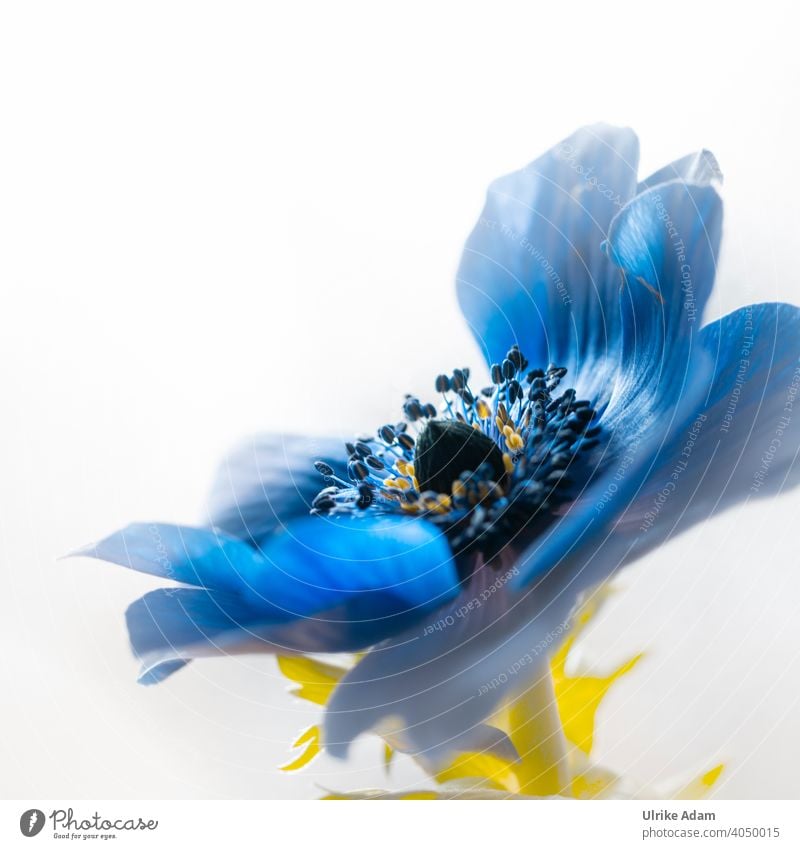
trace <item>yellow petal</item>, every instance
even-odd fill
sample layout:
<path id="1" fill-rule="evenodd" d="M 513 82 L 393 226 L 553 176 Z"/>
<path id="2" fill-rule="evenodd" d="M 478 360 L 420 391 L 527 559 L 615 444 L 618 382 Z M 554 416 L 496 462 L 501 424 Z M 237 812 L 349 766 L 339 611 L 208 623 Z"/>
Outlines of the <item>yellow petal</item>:
<path id="1" fill-rule="evenodd" d="M 709 793 L 721 774 L 724 768 L 724 764 L 718 764 L 717 766 L 687 784 L 671 797 L 677 800 L 689 800 L 700 799 L 704 797 Z"/>
<path id="2" fill-rule="evenodd" d="M 434 791 L 412 791 L 414 792 L 403 793 L 399 798 L 403 800 L 435 800 L 439 798 L 439 794 Z"/>
<path id="3" fill-rule="evenodd" d="M 590 767 L 573 775 L 571 785 L 572 797 L 579 799 L 599 799 L 609 797 L 614 789 L 618 782 L 617 776 L 610 771 L 597 767 Z"/>
<path id="4" fill-rule="evenodd" d="M 301 736 L 294 741 L 291 748 L 299 748 L 305 746 L 305 750 L 294 760 L 280 767 L 282 771 L 295 771 L 306 765 L 319 755 L 321 750 L 321 730 L 318 726 L 314 725 L 305 730 Z"/>
<path id="5" fill-rule="evenodd" d="M 633 668 L 641 658 L 641 653 L 630 659 L 607 677 L 581 676 L 569 676 L 566 672 L 567 659 L 577 638 L 596 615 L 601 606 L 613 591 L 608 585 L 602 585 L 581 606 L 573 620 L 570 636 L 565 640 L 551 658 L 551 669 L 558 710 L 567 740 L 587 754 L 591 753 L 597 710 L 613 684 Z"/>
<path id="6" fill-rule="evenodd" d="M 303 656 L 278 656 L 277 660 L 279 668 L 283 675 L 299 685 L 289 691 L 294 695 L 320 705 L 326 704 L 336 685 L 347 670 L 341 667 L 325 663 Z"/>
<path id="7" fill-rule="evenodd" d="M 518 782 L 511 764 L 495 755 L 486 753 L 464 753 L 457 756 L 450 765 L 436 774 L 435 779 L 440 783 L 456 780 L 467 779 L 474 779 L 480 781 L 482 785 L 495 789 L 517 792 Z"/>
<path id="8" fill-rule="evenodd" d="M 444 797 L 440 794 L 434 791 L 428 791 L 424 790 L 395 793 L 383 790 L 363 790 L 350 793 L 341 793 L 331 792 L 320 799 L 324 801 L 375 800 L 436 800 Z"/>
<path id="9" fill-rule="evenodd" d="M 564 658 L 553 658 L 553 676 L 556 699 L 564 733 L 568 741 L 587 754 L 592 750 L 596 713 L 601 703 L 615 682 L 632 669 L 642 656 L 640 653 L 623 664 L 609 676 L 603 677 L 583 676 L 569 677 L 564 672 Z M 572 638 L 567 642 L 571 645 Z"/>

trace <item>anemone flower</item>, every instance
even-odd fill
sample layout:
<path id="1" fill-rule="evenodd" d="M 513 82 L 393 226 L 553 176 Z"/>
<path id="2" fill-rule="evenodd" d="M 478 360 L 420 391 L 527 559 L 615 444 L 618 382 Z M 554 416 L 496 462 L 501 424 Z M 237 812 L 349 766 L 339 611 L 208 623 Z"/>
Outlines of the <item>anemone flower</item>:
<path id="1" fill-rule="evenodd" d="M 798 309 L 782 303 L 750 305 L 703 327 L 702 316 L 712 288 L 722 228 L 719 168 L 708 151 L 686 156 L 640 182 L 637 176 L 638 141 L 631 130 L 596 126 L 582 129 L 528 166 L 493 183 L 457 271 L 457 299 L 489 367 L 480 381 L 465 367 L 433 378 L 430 398 L 405 397 L 402 421 L 384 424 L 340 448 L 334 441 L 282 435 L 253 439 L 224 463 L 210 501 L 208 526 L 134 524 L 79 552 L 184 584 L 152 591 L 129 607 L 127 621 L 133 650 L 143 663 L 140 681 L 154 684 L 200 656 L 259 651 L 281 654 L 358 652 L 358 662 L 339 680 L 326 706 L 320 742 L 335 756 L 344 756 L 355 736 L 376 729 L 398 748 L 433 766 L 468 750 L 520 758 L 519 743 L 487 720 L 542 682 L 578 599 L 648 551 L 738 502 L 775 494 L 798 481 L 800 432 L 793 406 L 800 385 Z"/>

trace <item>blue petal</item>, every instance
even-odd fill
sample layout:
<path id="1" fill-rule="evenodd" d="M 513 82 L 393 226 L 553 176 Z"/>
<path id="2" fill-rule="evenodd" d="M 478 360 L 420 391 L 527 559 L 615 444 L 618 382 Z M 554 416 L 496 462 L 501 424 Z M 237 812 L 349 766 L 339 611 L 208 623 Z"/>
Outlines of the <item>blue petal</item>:
<path id="1" fill-rule="evenodd" d="M 604 479 L 576 505 L 549 538 L 538 540 L 519 561 L 520 578 L 511 582 L 520 587 L 541 573 L 556 567 L 575 593 L 588 588 L 684 530 L 746 499 L 775 495 L 800 483 L 800 419 L 795 408 L 800 390 L 800 309 L 791 305 L 771 303 L 745 307 L 705 327 L 698 336 L 705 364 L 698 369 L 699 376 L 676 408 L 670 430 L 657 420 L 654 431 L 634 442 L 633 463 L 620 466 L 625 473 Z M 604 499 L 603 485 L 613 485 L 613 495 Z"/>
<path id="2" fill-rule="evenodd" d="M 71 556 L 84 556 L 102 560 L 181 583 L 239 593 L 245 592 L 266 568 L 265 560 L 256 550 L 242 540 L 214 530 L 161 523 L 133 523 L 102 540 L 77 551 Z"/>
<path id="3" fill-rule="evenodd" d="M 441 605 L 457 594 L 459 582 L 446 538 L 431 524 L 421 520 L 387 516 L 381 518 L 332 520 L 313 517 L 295 521 L 286 531 L 273 537 L 262 551 L 274 568 L 253 585 L 255 589 L 271 600 L 280 597 L 283 608 L 293 616 L 304 616 L 324 610 L 341 609 L 341 621 L 348 624 L 386 619 L 390 631 L 400 626 L 391 619 L 412 614 L 421 615 L 427 610 Z"/>
<path id="4" fill-rule="evenodd" d="M 145 684 L 158 683 L 185 665 L 192 658 L 232 653 L 245 647 L 257 651 L 258 639 L 255 632 L 272 624 L 264 614 L 246 605 L 241 599 L 234 596 L 197 589 L 163 588 L 151 592 L 134 602 L 125 613 L 132 650 L 142 664 L 139 682 Z"/>
<path id="5" fill-rule="evenodd" d="M 721 228 L 722 204 L 714 187 L 672 182 L 652 188 L 629 203 L 611 223 L 608 249 L 627 276 L 620 308 L 623 321 L 621 361 L 605 378 L 600 421 L 608 441 L 592 475 L 560 521 L 539 537 L 521 559 L 518 586 L 556 567 L 562 569 L 583 547 L 600 545 L 644 485 L 652 469 L 706 395 L 714 362 L 700 340 L 700 318 L 713 282 Z M 600 578 L 605 568 L 603 557 L 594 560 Z M 583 576 L 588 582 L 592 570 L 584 569 Z"/>
<path id="6" fill-rule="evenodd" d="M 612 218 L 634 194 L 637 179 L 638 143 L 633 131 L 599 125 L 582 129 L 525 168 L 495 181 L 490 187 L 483 212 L 466 245 L 457 278 L 458 297 L 465 316 L 489 362 L 500 362 L 511 345 L 518 343 L 533 364 L 542 365 L 552 361 L 569 368 L 590 370 L 616 342 L 619 328 L 618 283 L 600 249 Z"/>
<path id="7" fill-rule="evenodd" d="M 187 584 L 238 594 L 254 604 L 280 611 L 284 618 L 302 617 L 346 604 L 348 618 L 379 617 L 423 606 L 442 604 L 456 588 L 458 581 L 447 541 L 429 522 L 388 516 L 379 518 L 347 519 L 339 520 L 317 517 L 297 519 L 265 542 L 260 551 L 234 537 L 207 529 L 161 524 L 134 524 L 75 554 L 92 557 Z"/>
<path id="8" fill-rule="evenodd" d="M 637 196 L 614 218 L 604 247 L 624 273 L 638 307 L 638 316 L 657 316 L 663 311 L 664 322 L 671 331 L 670 323 L 677 320 L 680 328 L 696 327 L 714 282 L 722 226 L 722 201 L 712 185 L 688 183 L 678 180 L 656 186 Z M 659 303 L 660 295 L 662 310 L 654 309 Z M 660 323 L 651 317 L 649 324 Z M 636 341 L 635 334 L 626 344 Z M 636 282 L 650 285 L 635 286 Z M 623 298 L 623 304 L 631 298 Z"/>
<path id="9" fill-rule="evenodd" d="M 685 156 L 658 170 L 647 178 L 640 182 L 637 193 L 641 193 L 654 186 L 679 179 L 684 181 L 701 185 L 707 185 L 717 182 L 722 182 L 722 172 L 716 159 L 710 151 L 704 149 Z"/>
<path id="10" fill-rule="evenodd" d="M 131 604 L 125 614 L 132 646 L 138 656 L 145 656 L 168 647 L 176 649 L 186 646 L 211 642 L 216 637 L 227 632 L 250 627 L 257 622 L 274 622 L 236 596 L 208 590 L 170 587 L 155 589 Z"/>
<path id="11" fill-rule="evenodd" d="M 652 471 L 645 486 L 627 512 L 619 529 L 621 540 L 635 544 L 626 558 L 629 562 L 661 542 L 745 499 L 776 495 L 798 484 L 800 475 L 800 309 L 789 304 L 767 303 L 744 307 L 702 329 L 701 342 L 716 366 L 708 395 L 673 440 L 661 453 L 661 461 Z"/>
<path id="12" fill-rule="evenodd" d="M 220 466 L 208 502 L 209 524 L 255 545 L 294 518 L 308 514 L 314 497 L 326 483 L 314 467 L 314 460 L 323 460 L 346 479 L 343 444 L 334 439 L 284 434 L 270 434 L 251 438 L 230 454 Z"/>
<path id="13" fill-rule="evenodd" d="M 175 659 L 151 664 L 144 664 L 140 672 L 137 682 L 146 686 L 160 683 L 168 677 L 187 665 L 189 661 L 181 659 Z"/>
<path id="14" fill-rule="evenodd" d="M 358 652 L 383 640 L 400 628 L 404 628 L 420 614 L 415 611 L 393 617 L 348 620 L 346 605 L 308 617 L 287 620 L 275 616 L 273 610 L 257 608 L 234 596 L 199 589 L 163 588 L 149 593 L 129 607 L 127 617 L 131 647 L 142 665 L 138 681 L 143 684 L 158 684 L 195 658 L 260 653 L 325 653 Z"/>
<path id="15" fill-rule="evenodd" d="M 211 530 L 164 525 L 133 525 L 80 553 L 209 589 L 156 591 L 135 604 L 129 613 L 132 644 L 145 663 L 145 681 L 160 680 L 180 665 L 176 661 L 224 650 L 251 651 L 289 650 L 315 652 L 360 650 L 381 640 L 456 596 L 460 584 L 446 539 L 431 524 L 417 519 L 392 518 L 335 520 L 309 517 L 291 522 L 283 532 L 272 535 L 259 551 L 235 538 Z"/>
<path id="16" fill-rule="evenodd" d="M 462 595 L 445 608 L 432 613 L 421 622 L 375 647 L 346 675 L 327 704 L 324 722 L 326 749 L 336 756 L 345 757 L 353 738 L 372 729 L 391 727 L 399 745 L 435 769 L 459 751 L 469 747 L 473 733 L 512 692 L 520 692 L 547 672 L 547 651 L 564 633 L 574 598 L 570 592 L 559 592 L 558 574 L 521 593 L 512 593 L 510 585 L 514 570 L 504 571 L 485 566 L 476 573 Z"/>
<path id="17" fill-rule="evenodd" d="M 609 408 L 601 419 L 610 435 L 604 454 L 592 470 L 592 474 L 558 521 L 541 534 L 519 557 L 516 574 L 510 582 L 515 589 L 522 589 L 551 572 L 557 572 L 566 583 L 568 596 L 574 600 L 578 593 L 607 578 L 621 564 L 616 553 L 609 555 L 609 540 L 618 538 L 618 528 L 631 504 L 635 501 L 655 468 L 671 451 L 672 444 L 695 414 L 707 394 L 714 363 L 701 343 L 697 340 L 664 368 L 671 374 L 670 379 L 643 385 L 637 394 L 626 394 L 624 372 L 614 390 Z"/>
<path id="18" fill-rule="evenodd" d="M 623 285 L 621 304 L 623 327 L 623 362 L 606 411 L 606 424 L 613 426 L 619 420 L 635 421 L 645 415 L 654 415 L 670 410 L 691 364 L 704 308 L 713 286 L 722 227 L 722 203 L 714 187 L 674 181 L 648 190 L 631 201 L 613 220 L 605 248 L 620 267 Z"/>

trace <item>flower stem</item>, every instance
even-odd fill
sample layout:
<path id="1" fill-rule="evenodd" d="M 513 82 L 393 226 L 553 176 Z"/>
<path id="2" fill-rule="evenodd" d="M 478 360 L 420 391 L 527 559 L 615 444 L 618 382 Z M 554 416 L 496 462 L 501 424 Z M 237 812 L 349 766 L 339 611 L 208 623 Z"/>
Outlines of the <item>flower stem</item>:
<path id="1" fill-rule="evenodd" d="M 555 698 L 551 673 L 547 665 L 536 680 L 508 706 L 510 735 L 521 759 L 514 769 L 520 784 L 519 790 L 521 794 L 536 796 L 569 795 L 569 776 L 566 744 Z"/>

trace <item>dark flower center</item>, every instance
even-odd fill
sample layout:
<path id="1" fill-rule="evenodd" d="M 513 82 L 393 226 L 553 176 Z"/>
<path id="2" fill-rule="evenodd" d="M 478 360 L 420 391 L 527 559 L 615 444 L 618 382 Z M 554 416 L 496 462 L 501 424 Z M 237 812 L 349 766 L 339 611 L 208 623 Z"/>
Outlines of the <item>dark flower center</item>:
<path id="1" fill-rule="evenodd" d="M 414 468 L 420 491 L 428 490 L 447 495 L 451 493 L 453 484 L 463 472 L 475 472 L 484 464 L 488 464 L 498 483 L 505 477 L 503 455 L 495 442 L 480 430 L 458 420 L 430 419 L 417 438 L 414 459 Z"/>

